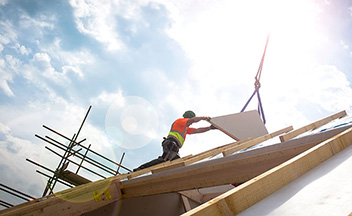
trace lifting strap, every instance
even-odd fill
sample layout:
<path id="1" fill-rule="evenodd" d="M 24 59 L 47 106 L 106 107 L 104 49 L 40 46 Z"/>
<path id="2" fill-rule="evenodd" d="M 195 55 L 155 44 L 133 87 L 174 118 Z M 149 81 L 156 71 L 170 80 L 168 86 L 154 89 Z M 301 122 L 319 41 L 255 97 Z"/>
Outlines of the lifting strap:
<path id="1" fill-rule="evenodd" d="M 266 119 L 265 118 L 264 113 L 260 96 L 259 90 L 261 86 L 260 81 L 262 69 L 264 61 L 266 51 L 270 35 L 268 34 L 264 51 L 259 67 L 259 68 L 255 77 L 255 84 L 254 82 L 255 89 L 253 93 L 245 105 L 242 109 L 241 112 L 243 112 L 246 108 L 254 96 L 256 94 L 257 94 L 258 100 L 258 110 L 259 114 L 262 118 L 264 124 L 266 123 Z"/>

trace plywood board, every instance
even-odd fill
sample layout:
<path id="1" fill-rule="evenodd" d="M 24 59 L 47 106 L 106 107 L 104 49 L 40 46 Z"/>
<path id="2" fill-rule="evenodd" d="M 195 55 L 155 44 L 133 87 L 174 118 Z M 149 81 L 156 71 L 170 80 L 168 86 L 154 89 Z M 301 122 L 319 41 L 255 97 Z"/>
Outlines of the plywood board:
<path id="1" fill-rule="evenodd" d="M 236 140 L 241 140 L 246 139 L 250 137 L 255 138 L 268 134 L 268 132 L 264 124 L 260 118 L 258 111 L 254 110 L 250 111 L 221 116 L 216 117 L 212 117 L 209 122 L 218 128 L 223 132 L 231 137 Z"/>

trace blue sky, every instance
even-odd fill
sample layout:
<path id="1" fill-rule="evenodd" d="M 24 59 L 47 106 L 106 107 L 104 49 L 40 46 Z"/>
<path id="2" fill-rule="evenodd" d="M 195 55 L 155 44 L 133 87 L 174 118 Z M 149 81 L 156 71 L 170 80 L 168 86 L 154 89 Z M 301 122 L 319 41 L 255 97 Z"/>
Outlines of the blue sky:
<path id="1" fill-rule="evenodd" d="M 295 128 L 343 110 L 351 114 L 352 85 L 352 1 L 274 1 L 235 1 L 229 0 L 213 1 L 185 0 L 171 1 L 149 0 L 133 1 L 111 0 L 98 1 L 90 0 L 49 1 L 45 0 L 0 0 L 0 173 L 0 182 L 35 196 L 41 196 L 46 181 L 34 171 L 38 168 L 24 160 L 29 158 L 55 169 L 59 159 L 44 148 L 48 144 L 36 138 L 34 134 L 54 136 L 49 131 L 43 128 L 44 124 L 69 137 L 76 133 L 90 104 L 92 109 L 79 137 L 86 138 L 85 145 L 92 144 L 92 149 L 119 161 L 122 153 L 127 152 L 123 164 L 131 169 L 161 154 L 160 144 L 163 136 L 167 135 L 171 123 L 188 109 L 192 109 L 199 115 L 218 116 L 239 112 L 254 90 L 254 77 L 258 68 L 268 33 L 270 38 L 261 79 L 262 86 L 260 90 L 269 133 L 292 124 Z M 230 138 L 218 131 L 211 131 L 205 134 L 189 136 L 180 155 L 194 154 L 204 150 L 231 142 Z M 254 99 L 248 109 L 256 109 L 257 103 Z M 205 122 L 197 126 L 206 126 Z M 0 192 L 0 198 L 6 195 Z"/>

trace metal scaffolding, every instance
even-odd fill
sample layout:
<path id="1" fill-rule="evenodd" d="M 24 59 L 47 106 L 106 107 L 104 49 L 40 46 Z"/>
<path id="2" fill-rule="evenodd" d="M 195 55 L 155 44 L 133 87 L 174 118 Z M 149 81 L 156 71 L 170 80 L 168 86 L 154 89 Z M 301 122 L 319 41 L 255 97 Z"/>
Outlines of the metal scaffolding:
<path id="1" fill-rule="evenodd" d="M 54 170 L 27 158 L 27 161 L 51 173 L 51 176 L 44 172 L 36 170 L 39 174 L 45 176 L 48 180 L 42 196 L 46 196 L 48 194 L 53 194 L 54 188 L 57 182 L 67 186 L 71 187 L 90 182 L 90 180 L 79 175 L 78 172 L 82 169 L 103 179 L 111 176 L 120 174 L 119 170 L 122 168 L 128 171 L 132 171 L 121 164 L 125 154 L 124 152 L 121 158 L 120 163 L 118 163 L 90 149 L 91 145 L 90 143 L 87 147 L 82 144 L 86 139 L 77 142 L 78 137 L 86 120 L 91 109 L 91 106 L 90 106 L 79 128 L 77 133 L 70 138 L 62 134 L 47 126 L 43 125 L 44 128 L 57 135 L 69 142 L 67 146 L 63 143 L 49 136 L 42 137 L 42 136 L 35 134 L 36 137 L 50 144 L 65 153 L 61 154 L 45 145 L 45 148 L 55 155 L 60 157 L 60 161 L 56 169 Z M 74 172 L 67 170 L 69 164 L 77 165 L 77 170 Z M 93 170 L 92 168 L 82 165 L 85 164 L 98 168 Z M 80 159 L 79 163 L 73 160 L 73 157 Z M 100 159 L 93 159 L 93 156 Z M 117 168 L 110 168 L 111 165 Z"/>
<path id="2" fill-rule="evenodd" d="M 90 106 L 79 128 L 77 133 L 70 138 L 45 125 L 42 126 L 49 131 L 69 142 L 66 145 L 59 141 L 49 136 L 42 136 L 35 134 L 36 137 L 52 145 L 56 150 L 45 146 L 45 148 L 55 155 L 59 157 L 60 161 L 55 170 L 49 168 L 28 158 L 26 160 L 42 169 L 35 171 L 48 179 L 42 197 L 46 196 L 48 194 L 53 194 L 56 184 L 59 183 L 68 187 L 72 188 L 72 187 L 91 182 L 92 181 L 82 176 L 78 175 L 79 171 L 83 169 L 87 172 L 104 179 L 121 173 L 119 171 L 121 167 L 129 172 L 132 171 L 121 164 L 126 153 L 123 153 L 119 163 L 116 162 L 107 157 L 92 150 L 91 145 L 85 146 L 83 144 L 86 139 L 84 139 L 77 141 L 84 124 L 92 107 Z M 26 201 L 30 201 L 37 199 L 32 196 L 26 194 L 10 187 L 0 183 L 0 190 L 6 193 Z M 15 205 L 0 199 L 0 206 L 7 208 L 13 207 Z M 78 168 L 73 172 L 67 169 L 69 164 L 72 164 Z M 56 151 L 59 150 L 61 154 Z"/>

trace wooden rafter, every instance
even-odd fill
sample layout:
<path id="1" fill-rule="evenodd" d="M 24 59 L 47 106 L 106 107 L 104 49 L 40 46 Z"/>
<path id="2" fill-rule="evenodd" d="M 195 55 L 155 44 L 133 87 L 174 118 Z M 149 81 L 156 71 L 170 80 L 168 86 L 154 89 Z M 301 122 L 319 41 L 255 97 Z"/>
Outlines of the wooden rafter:
<path id="1" fill-rule="evenodd" d="M 172 161 L 167 161 L 163 163 L 135 172 L 128 174 L 124 174 L 120 175 L 120 179 L 128 178 L 129 179 L 145 174 L 149 172 L 156 173 L 170 169 L 173 169 L 178 167 L 182 167 L 199 161 L 216 155 L 221 153 L 228 148 L 230 148 L 241 144 L 250 140 L 252 140 L 252 138 L 248 138 L 248 139 L 241 141 L 228 144 L 208 150 L 204 152 L 195 155 L 191 155 Z"/>
<path id="2" fill-rule="evenodd" d="M 279 135 L 283 133 L 287 133 L 293 129 L 292 125 L 288 127 L 284 128 L 275 132 L 257 138 L 253 140 L 253 138 L 249 138 L 241 141 L 235 142 L 218 147 L 209 150 L 195 155 L 190 155 L 190 156 L 173 161 L 169 161 L 137 172 L 129 174 L 127 177 L 130 179 L 132 178 L 149 172 L 156 173 L 175 168 L 189 165 L 199 161 L 216 155 L 222 153 L 225 155 L 228 155 L 234 152 L 245 149 L 258 144 L 269 139 Z"/>
<path id="3" fill-rule="evenodd" d="M 245 182 L 278 165 L 303 152 L 317 144 L 335 135 L 339 129 L 312 136 L 289 141 L 286 143 L 282 143 L 259 149 L 255 156 L 250 152 L 255 152 L 256 150 L 251 151 L 211 160 L 178 169 L 171 170 L 121 182 L 122 194 L 122 198 L 129 198 L 157 194 L 171 192 L 175 192 L 199 188 L 216 186 L 220 185 Z M 263 150 L 266 150 L 261 153 L 258 153 Z M 242 155 L 249 155 L 243 157 Z M 265 149 L 271 149 L 268 151 Z"/>
<path id="4" fill-rule="evenodd" d="M 208 202 L 184 214 L 184 216 L 193 215 L 233 215 L 241 212 L 262 199 L 271 194 L 320 164 L 352 144 L 352 128 L 349 128 L 340 134 L 317 145 L 297 156 L 277 166 L 232 190 L 227 192 Z"/>
<path id="5" fill-rule="evenodd" d="M 299 135 L 303 133 L 314 129 L 324 125 L 331 121 L 336 119 L 341 118 L 347 115 L 346 111 L 342 111 L 337 113 L 322 119 L 307 125 L 293 131 L 284 135 L 280 136 L 281 143 L 282 142 L 283 142 L 298 136 Z"/>
<path id="6" fill-rule="evenodd" d="M 156 169 L 152 169 L 152 173 L 155 173 L 171 169 L 178 167 L 186 166 L 210 157 L 215 156 L 221 153 L 225 150 L 233 147 L 240 146 L 244 143 L 248 142 L 249 141 L 253 139 L 251 138 L 249 138 L 245 140 L 232 143 L 222 146 L 214 148 L 210 150 L 203 152 L 200 153 L 185 159 L 183 161 L 171 164 L 171 165 Z"/>
<path id="7" fill-rule="evenodd" d="M 282 133 L 286 133 L 294 129 L 292 128 L 294 127 L 290 126 L 285 128 L 284 128 L 275 132 L 262 136 L 250 141 L 242 143 L 241 145 L 236 146 L 228 148 L 224 151 L 223 150 L 223 155 L 226 156 L 238 151 L 243 150 L 250 147 L 254 146 L 260 143 L 265 141 L 282 134 Z"/>

